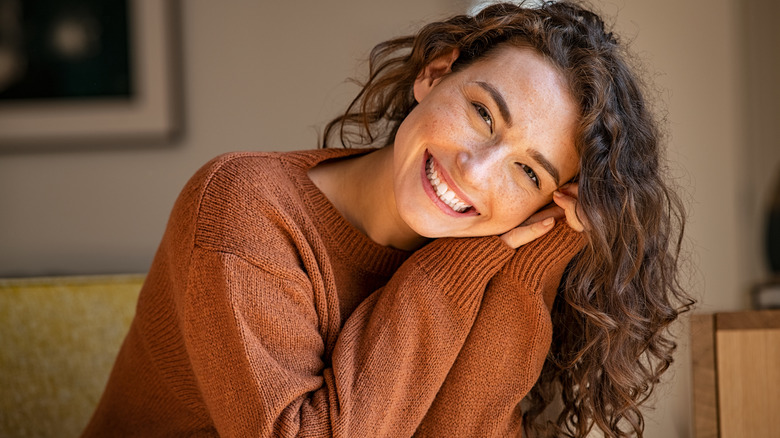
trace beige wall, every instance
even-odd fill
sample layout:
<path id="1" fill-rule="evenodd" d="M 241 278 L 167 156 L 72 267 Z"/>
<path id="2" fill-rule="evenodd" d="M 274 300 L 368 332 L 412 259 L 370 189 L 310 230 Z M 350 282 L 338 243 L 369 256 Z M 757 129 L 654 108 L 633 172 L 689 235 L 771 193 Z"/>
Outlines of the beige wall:
<path id="1" fill-rule="evenodd" d="M 0 276 L 142 272 L 147 269 L 176 194 L 194 170 L 214 155 L 231 150 L 290 150 L 316 147 L 317 129 L 343 106 L 353 89 L 343 81 L 357 72 L 355 59 L 364 58 L 373 43 L 413 29 L 430 18 L 465 9 L 467 1 L 425 0 L 307 2 L 270 2 L 182 0 L 182 39 L 186 128 L 182 139 L 173 145 L 33 152 L 0 152 Z M 594 2 L 608 15 L 616 17 L 617 26 L 644 60 L 668 114 L 670 154 L 680 184 L 686 187 L 691 212 L 687 242 L 691 263 L 689 288 L 701 301 L 700 311 L 743 309 L 748 285 L 764 276 L 760 251 L 760 203 L 771 171 L 778 166 L 777 134 L 769 127 L 776 118 L 777 87 L 768 91 L 759 83 L 779 77 L 777 62 L 771 65 L 773 75 L 761 75 L 768 50 L 746 49 L 745 35 L 765 41 L 760 47 L 776 50 L 775 38 L 745 31 L 779 14 L 769 0 L 753 1 L 747 9 L 740 0 L 603 0 Z M 657 409 L 648 413 L 648 437 L 689 437 L 690 409 L 687 334 L 681 340 L 681 353 L 672 372 L 675 383 L 660 388 Z M 748 103 L 745 96 L 764 97 L 763 104 Z M 748 94 L 747 77 L 753 82 Z"/>
<path id="2" fill-rule="evenodd" d="M 175 197 L 190 175 L 207 160 L 220 153 L 237 150 L 287 150 L 316 148 L 318 128 L 345 106 L 353 91 L 344 79 L 359 72 L 357 60 L 364 59 L 374 43 L 410 31 L 430 19 L 465 7 L 445 0 L 359 1 L 355 0 L 287 2 L 236 0 L 224 1 L 180 0 L 186 125 L 183 139 L 174 144 L 161 146 L 137 144 L 112 149 L 110 144 L 100 148 L 21 153 L 0 151 L 0 277 L 80 273 L 146 272 Z"/>

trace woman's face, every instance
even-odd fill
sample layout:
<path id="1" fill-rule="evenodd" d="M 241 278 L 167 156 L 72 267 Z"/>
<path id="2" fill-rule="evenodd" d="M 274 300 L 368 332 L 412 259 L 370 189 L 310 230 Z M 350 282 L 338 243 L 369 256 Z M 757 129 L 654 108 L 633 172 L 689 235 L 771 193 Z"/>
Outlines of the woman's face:
<path id="1" fill-rule="evenodd" d="M 414 89 L 415 97 L 419 103 L 401 124 L 394 142 L 394 190 L 396 203 L 400 216 L 416 233 L 429 238 L 448 237 L 469 237 L 501 234 L 524 222 L 528 217 L 551 201 L 553 192 L 579 173 L 574 135 L 578 112 L 561 76 L 550 63 L 531 49 L 507 46 L 457 72 L 444 75 L 452 62 L 448 59 L 435 60 L 417 80 Z"/>

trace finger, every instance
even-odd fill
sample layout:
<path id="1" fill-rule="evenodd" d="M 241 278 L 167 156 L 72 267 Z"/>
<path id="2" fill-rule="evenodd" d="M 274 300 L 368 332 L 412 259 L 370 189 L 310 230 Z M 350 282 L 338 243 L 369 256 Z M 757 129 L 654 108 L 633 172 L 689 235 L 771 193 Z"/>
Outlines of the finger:
<path id="1" fill-rule="evenodd" d="M 564 210 L 567 222 L 571 228 L 581 233 L 585 228 L 576 213 L 577 207 L 577 200 L 575 197 L 569 196 L 559 191 L 554 191 L 553 201 Z"/>
<path id="2" fill-rule="evenodd" d="M 565 184 L 558 189 L 558 191 L 568 196 L 575 197 L 573 198 L 578 198 L 578 183 L 574 182 L 575 183 L 569 183 Z"/>
<path id="3" fill-rule="evenodd" d="M 547 233 L 552 229 L 555 222 L 555 218 L 549 217 L 547 219 L 528 225 L 522 225 L 515 228 L 500 236 L 501 239 L 513 248 L 517 248 L 530 242 L 531 242 Z"/>
<path id="4" fill-rule="evenodd" d="M 551 217 L 557 220 L 565 218 L 565 214 L 564 210 L 552 202 L 535 213 L 522 223 L 522 225 L 529 225 L 538 222 L 540 222 L 550 217 Z"/>

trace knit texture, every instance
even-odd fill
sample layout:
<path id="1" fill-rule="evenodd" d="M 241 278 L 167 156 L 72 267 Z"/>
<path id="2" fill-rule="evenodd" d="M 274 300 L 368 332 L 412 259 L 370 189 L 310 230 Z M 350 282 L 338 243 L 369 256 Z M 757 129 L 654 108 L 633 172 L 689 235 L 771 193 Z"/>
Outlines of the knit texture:
<path id="1" fill-rule="evenodd" d="M 290 153 L 238 153 L 219 156 L 200 169 L 186 185 L 174 206 L 169 223 L 139 298 L 136 314 L 116 361 L 103 397 L 83 436 L 274 436 L 368 437 L 451 436 L 519 436 L 520 426 L 519 402 L 536 382 L 551 341 L 550 307 L 565 266 L 581 247 L 583 239 L 562 222 L 544 237 L 515 251 L 496 237 L 435 240 L 412 253 L 378 245 L 347 222 L 307 176 L 307 170 L 326 159 L 337 159 L 364 151 L 320 150 Z"/>

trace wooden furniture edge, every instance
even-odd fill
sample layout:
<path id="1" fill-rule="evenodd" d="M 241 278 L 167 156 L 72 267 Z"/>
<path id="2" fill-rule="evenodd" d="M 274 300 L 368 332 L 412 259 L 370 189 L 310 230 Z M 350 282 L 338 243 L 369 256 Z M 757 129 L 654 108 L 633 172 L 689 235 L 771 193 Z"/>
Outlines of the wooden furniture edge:
<path id="1" fill-rule="evenodd" d="M 716 330 L 734 330 L 757 329 L 780 329 L 780 310 L 763 310 L 759 311 L 727 312 L 715 314 Z"/>
<path id="2" fill-rule="evenodd" d="M 691 335 L 692 375 L 694 395 L 694 437 L 699 438 L 719 438 L 718 396 L 717 389 L 715 326 L 715 317 L 711 314 L 693 314 L 691 318 Z"/>

